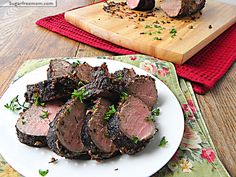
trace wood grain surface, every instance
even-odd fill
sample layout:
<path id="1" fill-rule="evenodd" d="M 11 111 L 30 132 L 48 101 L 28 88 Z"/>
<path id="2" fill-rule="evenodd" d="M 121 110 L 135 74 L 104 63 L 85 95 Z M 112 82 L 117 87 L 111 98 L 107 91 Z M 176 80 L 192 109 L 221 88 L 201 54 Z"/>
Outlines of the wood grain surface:
<path id="1" fill-rule="evenodd" d="M 72 0 L 68 2 L 58 0 L 58 7 L 29 7 L 31 8 L 15 7 L 0 7 L 0 78 L 0 95 L 2 96 L 9 85 L 14 75 L 21 64 L 26 60 L 30 59 L 47 57 L 76 56 L 91 56 L 114 55 L 111 53 L 105 52 L 77 42 L 53 33 L 35 25 L 36 20 L 45 16 L 56 14 L 74 7 L 91 3 L 91 0 Z M 236 83 L 236 63 L 232 67 L 216 86 L 213 90 L 209 91 L 206 95 L 201 96 L 197 94 L 197 98 L 209 131 L 221 160 L 231 175 L 231 176 L 236 177 L 236 128 Z"/>
<path id="2" fill-rule="evenodd" d="M 213 0 L 208 0 L 206 6 L 202 11 L 202 15 L 198 14 L 195 16 L 200 18 L 190 19 L 173 19 L 169 18 L 160 10 L 155 10 L 154 16 L 144 17 L 148 14 L 145 12 L 132 11 L 126 6 L 119 6 L 119 13 L 117 10 L 112 16 L 110 13 L 106 13 L 103 9 L 104 3 L 100 3 L 71 11 L 65 12 L 65 19 L 70 23 L 90 33 L 116 44 L 151 56 L 176 63 L 181 64 L 189 59 L 229 27 L 236 22 L 236 6 L 229 5 L 221 2 L 217 2 Z M 171 37 L 170 33 L 171 29 L 176 29 L 177 33 L 176 37 Z M 156 36 L 160 40 L 155 40 Z M 212 28 L 208 28 L 210 24 Z M 121 0 L 115 0 L 118 2 Z"/>

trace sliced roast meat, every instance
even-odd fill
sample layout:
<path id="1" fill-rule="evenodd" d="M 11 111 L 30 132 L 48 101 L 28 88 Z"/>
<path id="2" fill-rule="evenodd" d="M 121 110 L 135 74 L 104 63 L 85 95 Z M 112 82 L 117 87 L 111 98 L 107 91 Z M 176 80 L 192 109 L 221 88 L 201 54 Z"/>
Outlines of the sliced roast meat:
<path id="1" fill-rule="evenodd" d="M 26 144 L 30 146 L 40 147 L 47 146 L 47 143 L 46 138 L 49 128 L 49 123 L 53 121 L 56 115 L 59 111 L 64 103 L 60 102 L 56 101 L 57 102 L 51 102 L 47 103 L 44 107 L 40 106 L 37 106 L 34 104 L 28 109 L 24 112 L 20 114 L 20 118 L 17 120 L 16 127 L 17 135 L 20 142 Z"/>
<path id="2" fill-rule="evenodd" d="M 155 84 L 155 80 L 151 77 L 150 76 L 146 76 L 140 75 L 142 76 L 137 76 L 134 78 L 127 84 L 126 89 L 127 93 L 130 95 L 132 95 L 139 98 L 140 99 L 150 108 L 148 109 L 152 109 L 157 102 L 158 92 L 157 94 L 157 89 Z"/>
<path id="3" fill-rule="evenodd" d="M 59 77 L 51 80 L 46 80 L 35 84 L 29 85 L 27 85 L 27 91 L 25 94 L 25 96 L 26 102 L 30 102 L 31 103 L 35 102 L 35 99 L 40 99 L 37 101 L 44 102 L 70 97 L 72 92 L 76 89 L 78 85 L 77 82 L 76 82 L 68 77 Z"/>
<path id="4" fill-rule="evenodd" d="M 131 155 L 136 153 L 144 149 L 144 148 L 152 137 L 153 137 L 156 132 L 155 124 L 154 122 L 147 119 L 151 114 L 151 112 L 143 101 L 140 100 L 140 99 L 133 96 L 129 96 L 127 100 L 122 104 L 120 106 L 117 114 L 109 120 L 108 127 L 108 131 L 113 140 L 113 141 L 119 149 L 121 153 L 126 153 Z"/>
<path id="5" fill-rule="evenodd" d="M 82 136 L 82 140 L 84 144 L 87 148 L 90 155 L 92 159 L 99 160 L 107 159 L 112 157 L 118 154 L 117 148 L 108 134 L 107 125 L 106 121 L 104 121 L 105 114 L 109 111 L 109 107 L 111 106 L 111 102 L 102 98 L 99 98 L 96 102 L 96 103 L 92 111 L 87 115 L 87 119 L 83 127 L 81 135 Z"/>
<path id="6" fill-rule="evenodd" d="M 82 142 L 81 137 L 81 130 L 85 120 L 86 109 L 85 105 L 78 100 L 76 99 L 72 99 L 67 102 L 62 108 L 56 116 L 54 120 L 50 125 L 49 131 L 48 132 L 47 141 L 49 148 L 55 152 L 57 154 L 63 157 L 73 159 L 89 159 L 86 149 Z"/>
<path id="7" fill-rule="evenodd" d="M 164 12 L 170 17 L 178 17 L 189 16 L 197 12 L 202 10 L 204 8 L 206 1 L 207 0 L 165 0 L 161 3 L 161 7 Z"/>
<path id="8" fill-rule="evenodd" d="M 93 78 L 96 79 L 100 77 L 109 77 L 110 79 L 111 75 L 110 74 L 106 63 L 101 64 L 103 65 L 94 68 Z"/>
<path id="9" fill-rule="evenodd" d="M 106 76 L 99 76 L 95 81 L 82 87 L 79 89 L 78 90 L 79 94 L 83 93 L 83 99 L 87 100 L 91 100 L 95 99 L 99 97 L 105 98 L 112 101 L 116 101 L 115 102 L 119 100 L 119 94 L 115 91 L 110 78 Z"/>
<path id="10" fill-rule="evenodd" d="M 60 77 L 62 77 L 66 76 L 72 78 L 70 79 L 75 79 L 76 77 L 75 78 L 75 73 L 73 69 L 71 64 L 68 62 L 64 60 L 60 59 L 54 59 L 50 61 L 49 67 L 47 71 L 47 76 L 48 80 Z"/>
<path id="11" fill-rule="evenodd" d="M 152 10 L 155 6 L 155 0 L 127 0 L 126 2 L 129 8 L 133 10 L 144 11 Z"/>
<path id="12" fill-rule="evenodd" d="M 115 89 L 119 92 L 123 92 L 125 87 L 126 84 L 127 86 L 127 83 L 131 82 L 133 78 L 135 78 L 137 76 L 134 70 L 133 69 L 129 69 L 125 68 L 123 70 L 119 70 L 115 72 L 112 76 L 112 82 L 114 86 Z"/>
<path id="13" fill-rule="evenodd" d="M 87 83 L 85 84 L 92 82 L 94 80 L 93 73 L 96 71 L 94 71 L 95 69 L 87 63 L 85 62 L 82 64 L 77 65 L 75 68 L 74 68 L 76 72 L 77 78 L 84 83 Z"/>

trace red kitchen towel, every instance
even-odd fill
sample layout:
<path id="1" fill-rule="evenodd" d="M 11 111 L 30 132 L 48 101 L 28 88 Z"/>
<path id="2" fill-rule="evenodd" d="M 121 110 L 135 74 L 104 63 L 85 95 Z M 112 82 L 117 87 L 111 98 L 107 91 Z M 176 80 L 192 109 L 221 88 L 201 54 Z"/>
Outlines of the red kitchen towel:
<path id="1" fill-rule="evenodd" d="M 231 66 L 236 60 L 236 24 L 231 27 L 216 39 L 199 52 L 188 61 L 182 65 L 175 65 L 177 73 L 179 76 L 192 82 L 193 88 L 196 93 L 200 94 L 204 94 L 210 89 L 214 87 L 217 82 L 228 70 Z M 91 46 L 111 52 L 119 54 L 133 54 L 138 53 L 116 45 L 93 35 L 74 26 L 66 22 L 64 18 L 64 14 L 65 13 L 47 17 L 46 17 L 37 21 L 36 24 L 49 30 L 67 37 L 80 42 L 87 44 Z"/>

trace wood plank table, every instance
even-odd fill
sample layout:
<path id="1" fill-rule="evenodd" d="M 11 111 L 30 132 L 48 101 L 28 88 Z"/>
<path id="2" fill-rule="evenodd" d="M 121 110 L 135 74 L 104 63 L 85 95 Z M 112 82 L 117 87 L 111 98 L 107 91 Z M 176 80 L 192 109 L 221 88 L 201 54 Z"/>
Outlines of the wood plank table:
<path id="1" fill-rule="evenodd" d="M 69 57 L 94 56 L 113 55 L 113 54 L 93 48 L 53 33 L 35 25 L 35 21 L 40 18 L 62 12 L 71 8 L 91 3 L 93 0 L 81 0 L 61 1 L 57 0 L 57 7 L 0 7 L 0 71 L 1 75 L 0 80 L 0 95 L 1 97 L 8 87 L 19 66 L 25 61 L 29 59 L 55 57 Z M 218 83 L 214 89 L 210 91 L 205 95 L 197 95 L 197 98 L 211 137 L 219 155 L 219 157 L 231 175 L 236 177 L 236 96 L 236 64 L 234 64 L 225 76 Z M 235 0 L 226 0 L 229 2 Z"/>

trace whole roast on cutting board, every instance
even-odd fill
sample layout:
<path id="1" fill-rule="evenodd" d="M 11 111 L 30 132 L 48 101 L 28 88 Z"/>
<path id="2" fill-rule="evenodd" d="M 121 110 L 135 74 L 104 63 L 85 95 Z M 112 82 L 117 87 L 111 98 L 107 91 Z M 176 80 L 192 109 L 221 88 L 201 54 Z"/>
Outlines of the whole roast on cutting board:
<path id="1" fill-rule="evenodd" d="M 26 101 L 30 103 L 30 107 L 22 112 L 16 124 L 17 135 L 20 142 L 30 146 L 40 147 L 47 146 L 58 155 L 70 159 L 93 159 L 98 161 L 116 156 L 123 153 L 132 155 L 144 149 L 156 132 L 155 122 L 147 120 L 156 104 L 158 94 L 156 89 L 155 80 L 149 76 L 137 75 L 134 70 L 125 68 L 114 73 L 110 74 L 105 62 L 100 67 L 93 67 L 86 63 L 70 63 L 64 60 L 56 59 L 50 61 L 49 67 L 47 71 L 47 80 L 34 84 L 28 85 L 25 95 Z M 146 131 L 140 131 L 141 129 Z"/>
<path id="2" fill-rule="evenodd" d="M 195 13 L 200 11 L 204 8 L 206 1 L 207 0 L 163 0 L 161 3 L 161 9 L 170 17 L 178 17 L 189 16 Z M 155 6 L 155 0 L 127 0 L 126 2 L 129 7 L 133 10 L 144 11 L 152 10 Z"/>

